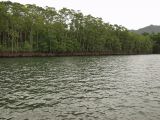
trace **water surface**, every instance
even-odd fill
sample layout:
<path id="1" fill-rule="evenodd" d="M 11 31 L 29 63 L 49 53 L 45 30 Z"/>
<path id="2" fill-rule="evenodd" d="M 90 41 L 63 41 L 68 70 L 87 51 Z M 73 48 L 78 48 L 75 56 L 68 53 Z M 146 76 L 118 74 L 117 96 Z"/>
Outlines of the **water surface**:
<path id="1" fill-rule="evenodd" d="M 136 55 L 132 56 L 109 56 L 87 57 L 71 57 L 29 58 L 1 58 L 0 61 L 0 120 L 73 120 L 144 120 L 160 120 L 160 55 Z"/>

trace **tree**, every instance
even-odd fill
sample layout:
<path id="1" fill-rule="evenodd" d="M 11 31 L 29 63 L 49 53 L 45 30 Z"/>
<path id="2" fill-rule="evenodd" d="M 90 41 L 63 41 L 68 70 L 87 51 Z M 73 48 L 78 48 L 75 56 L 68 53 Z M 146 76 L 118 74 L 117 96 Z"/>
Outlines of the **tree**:
<path id="1" fill-rule="evenodd" d="M 131 54 L 138 53 L 136 54 L 147 53 L 151 53 L 153 48 L 154 53 L 160 53 L 160 34 L 154 34 L 150 35 L 146 34 L 140 35 L 130 32 L 123 26 L 117 24 L 113 25 L 106 23 L 100 18 L 94 17 L 90 15 L 85 15 L 79 11 L 72 10 L 66 8 L 62 8 L 62 9 L 58 11 L 52 7 L 47 7 L 43 8 L 38 6 L 29 4 L 24 5 L 17 3 L 13 3 L 9 1 L 5 2 L 0 2 L 0 51 L 20 52 L 24 51 L 37 52 L 101 52 L 122 53 Z"/>

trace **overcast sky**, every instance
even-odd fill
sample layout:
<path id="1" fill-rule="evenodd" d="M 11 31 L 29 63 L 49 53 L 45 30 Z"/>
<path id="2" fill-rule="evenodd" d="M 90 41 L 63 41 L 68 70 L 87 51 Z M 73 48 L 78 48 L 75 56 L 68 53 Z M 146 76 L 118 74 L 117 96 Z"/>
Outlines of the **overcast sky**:
<path id="1" fill-rule="evenodd" d="M 69 9 L 79 10 L 83 13 L 86 14 L 90 14 L 95 17 L 101 17 L 106 22 L 110 22 L 108 23 L 122 25 L 129 29 L 136 29 L 153 24 L 154 25 L 160 25 L 160 0 L 11 0 L 9 1 L 18 2 L 24 4 L 35 4 L 39 6 L 45 7 L 46 6 L 55 7 L 56 9 L 60 9 L 64 7 L 71 8 Z M 6 0 L 0 0 L 1 1 L 8 1 Z"/>

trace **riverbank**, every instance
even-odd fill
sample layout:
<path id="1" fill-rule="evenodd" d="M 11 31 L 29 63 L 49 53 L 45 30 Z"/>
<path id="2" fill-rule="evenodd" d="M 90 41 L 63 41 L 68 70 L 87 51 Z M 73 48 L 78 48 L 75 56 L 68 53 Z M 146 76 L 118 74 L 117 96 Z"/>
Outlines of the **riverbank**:
<path id="1" fill-rule="evenodd" d="M 56 57 L 60 56 L 58 57 L 63 56 L 96 56 L 111 55 L 134 55 L 132 54 L 125 53 L 121 53 L 105 52 L 48 52 L 50 53 L 46 52 L 0 52 L 0 57 Z"/>

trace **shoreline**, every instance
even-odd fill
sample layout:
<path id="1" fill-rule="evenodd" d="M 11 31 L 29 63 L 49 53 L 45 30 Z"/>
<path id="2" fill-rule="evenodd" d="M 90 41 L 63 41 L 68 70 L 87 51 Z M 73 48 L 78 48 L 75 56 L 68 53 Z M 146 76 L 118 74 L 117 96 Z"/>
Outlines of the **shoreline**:
<path id="1" fill-rule="evenodd" d="M 9 57 L 9 58 L 14 57 L 63 57 L 67 56 L 65 57 L 70 56 L 102 56 L 117 55 L 142 55 L 142 54 L 131 53 L 120 53 L 104 52 L 0 52 L 0 58 Z M 143 54 L 145 54 L 146 56 L 147 52 L 146 54 L 144 52 Z"/>

